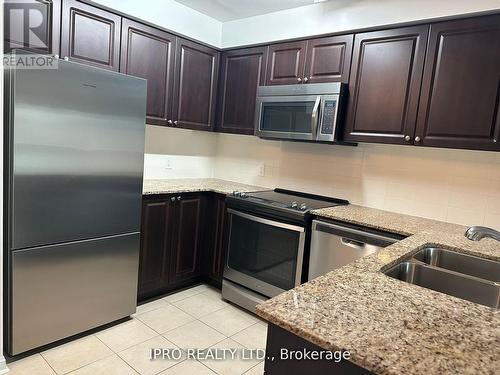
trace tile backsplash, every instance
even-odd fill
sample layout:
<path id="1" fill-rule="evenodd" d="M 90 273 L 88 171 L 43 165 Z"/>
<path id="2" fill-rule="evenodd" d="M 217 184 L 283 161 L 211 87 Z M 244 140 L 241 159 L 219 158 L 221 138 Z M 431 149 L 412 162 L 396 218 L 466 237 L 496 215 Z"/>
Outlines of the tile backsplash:
<path id="1" fill-rule="evenodd" d="M 268 187 L 282 187 L 344 198 L 353 203 L 398 212 L 468 225 L 477 224 L 500 229 L 500 153 L 463 150 L 456 150 L 403 146 L 363 144 L 356 147 L 261 140 L 256 137 L 184 131 L 177 129 L 159 129 L 155 127 L 147 133 L 146 151 L 155 155 L 145 155 L 145 178 L 158 178 L 214 177 Z M 154 136 L 154 140 L 147 139 Z"/>

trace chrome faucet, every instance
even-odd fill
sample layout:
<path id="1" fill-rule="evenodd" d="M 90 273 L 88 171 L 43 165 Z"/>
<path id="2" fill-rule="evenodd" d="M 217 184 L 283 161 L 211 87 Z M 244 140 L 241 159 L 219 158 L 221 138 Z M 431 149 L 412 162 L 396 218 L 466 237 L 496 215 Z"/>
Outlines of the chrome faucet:
<path id="1" fill-rule="evenodd" d="M 485 237 L 489 237 L 494 239 L 498 241 L 500 241 L 500 232 L 495 230 L 491 228 L 480 226 L 472 226 L 467 229 L 465 233 L 465 237 L 469 239 L 469 240 L 478 241 Z"/>

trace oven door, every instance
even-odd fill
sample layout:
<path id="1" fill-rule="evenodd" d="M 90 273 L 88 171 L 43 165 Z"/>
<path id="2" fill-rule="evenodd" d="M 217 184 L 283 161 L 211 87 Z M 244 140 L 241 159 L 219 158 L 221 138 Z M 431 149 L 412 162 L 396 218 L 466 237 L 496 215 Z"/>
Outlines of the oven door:
<path id="1" fill-rule="evenodd" d="M 229 235 L 227 253 L 224 271 L 224 278 L 244 286 L 265 296 L 272 297 L 300 284 L 301 280 L 305 235 L 305 228 L 259 217 L 243 212 L 228 209 L 229 219 Z"/>
<path id="2" fill-rule="evenodd" d="M 286 139 L 299 140 L 316 140 L 318 128 L 319 112 L 321 99 L 321 95 L 297 95 L 295 96 L 260 96 L 256 98 L 255 129 L 255 135 L 264 138 Z"/>

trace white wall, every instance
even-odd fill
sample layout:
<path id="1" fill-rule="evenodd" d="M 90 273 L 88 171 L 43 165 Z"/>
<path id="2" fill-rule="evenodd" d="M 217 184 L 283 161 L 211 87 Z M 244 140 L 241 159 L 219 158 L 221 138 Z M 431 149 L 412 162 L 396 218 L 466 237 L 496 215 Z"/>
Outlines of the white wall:
<path id="1" fill-rule="evenodd" d="M 355 147 L 272 141 L 263 140 L 253 137 L 220 134 L 217 140 L 217 152 L 215 162 L 215 177 L 269 187 L 281 187 L 344 198 L 353 203 L 398 212 L 468 225 L 481 224 L 500 229 L 500 153 L 415 147 L 366 144 Z M 258 176 L 263 164 L 266 176 Z"/>
<path id="2" fill-rule="evenodd" d="M 333 0 L 327 2 L 319 3 L 277 12 L 226 22 L 222 25 L 222 47 L 227 48 L 247 44 L 259 43 L 356 29 L 438 17 L 496 9 L 500 9 L 500 0 L 357 0 Z"/>
<path id="3" fill-rule="evenodd" d="M 217 20 L 183 5 L 173 0 L 150 0 L 146 1 L 136 0 L 95 0 L 94 2 L 98 3 L 160 26 L 217 47 L 221 46 L 221 37 L 222 23 Z"/>

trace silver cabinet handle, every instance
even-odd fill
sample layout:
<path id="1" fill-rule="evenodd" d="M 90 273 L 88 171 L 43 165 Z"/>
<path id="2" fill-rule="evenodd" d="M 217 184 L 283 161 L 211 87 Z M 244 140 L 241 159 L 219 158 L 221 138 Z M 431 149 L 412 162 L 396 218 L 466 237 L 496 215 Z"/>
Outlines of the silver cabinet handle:
<path id="1" fill-rule="evenodd" d="M 306 77 L 305 76 L 303 80 L 305 84 L 306 83 L 307 83 L 309 79 Z"/>
<path id="2" fill-rule="evenodd" d="M 175 197 L 171 197 L 170 200 L 173 202 L 175 202 L 176 198 Z"/>
<path id="3" fill-rule="evenodd" d="M 302 80 L 299 76 L 299 78 L 297 78 L 297 80 L 299 83 L 303 81 Z"/>
<path id="4" fill-rule="evenodd" d="M 68 56 L 64 56 L 64 59 L 65 61 L 69 61 L 69 57 Z"/>
<path id="5" fill-rule="evenodd" d="M 173 121 L 171 120 L 169 120 L 167 121 L 169 125 L 172 125 L 173 123 Z"/>
<path id="6" fill-rule="evenodd" d="M 415 137 L 415 142 L 417 142 L 417 143 L 421 141 L 421 138 L 418 136 Z"/>
<path id="7" fill-rule="evenodd" d="M 173 121 L 174 126 L 175 125 L 179 124 L 178 123 L 177 119 L 176 121 Z"/>
<path id="8" fill-rule="evenodd" d="M 493 142 L 496 143 L 499 141 L 497 139 L 493 139 Z"/>
<path id="9" fill-rule="evenodd" d="M 411 138 L 409 135 L 407 135 L 404 137 L 405 141 L 409 142 Z"/>
<path id="10" fill-rule="evenodd" d="M 177 196 L 177 201 L 180 201 L 181 200 L 181 196 Z"/>

